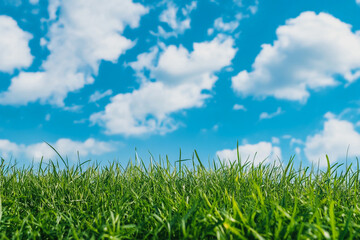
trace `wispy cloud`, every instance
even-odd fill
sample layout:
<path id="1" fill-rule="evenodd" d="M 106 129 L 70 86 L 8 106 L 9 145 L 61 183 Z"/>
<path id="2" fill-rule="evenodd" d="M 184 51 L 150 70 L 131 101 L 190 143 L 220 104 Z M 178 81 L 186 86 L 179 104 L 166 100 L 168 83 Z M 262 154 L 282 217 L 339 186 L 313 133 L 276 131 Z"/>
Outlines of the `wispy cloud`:
<path id="1" fill-rule="evenodd" d="M 282 109 L 280 108 L 282 107 L 278 107 L 276 111 L 276 112 L 271 113 L 263 112 L 259 115 L 259 120 L 268 119 L 274 118 L 275 117 L 283 113 Z"/>
<path id="2" fill-rule="evenodd" d="M 280 139 L 276 137 L 272 137 L 271 140 L 272 143 L 275 144 L 279 144 L 280 143 Z"/>
<path id="3" fill-rule="evenodd" d="M 175 37 L 179 35 L 179 34 L 183 34 L 187 29 L 190 29 L 191 20 L 190 16 L 191 12 L 197 8 L 197 2 L 195 1 L 192 2 L 188 5 L 187 5 L 179 11 L 179 8 L 173 2 L 169 1 L 167 4 L 167 9 L 166 9 L 160 14 L 159 18 L 160 22 L 166 23 L 166 24 L 173 30 L 169 32 L 164 30 L 163 26 L 158 26 L 158 33 L 151 33 L 154 35 L 160 36 L 164 38 Z"/>
<path id="4" fill-rule="evenodd" d="M 249 6 L 248 9 L 252 14 L 256 14 L 258 10 L 259 6 L 259 1 L 257 0 L 255 0 L 255 3 L 254 4 Z"/>
<path id="5" fill-rule="evenodd" d="M 238 110 L 247 111 L 247 110 L 244 105 L 236 104 L 234 104 L 233 109 L 234 110 Z"/>
<path id="6" fill-rule="evenodd" d="M 360 121 L 356 122 L 355 126 L 358 127 L 360 127 Z"/>
<path id="7" fill-rule="evenodd" d="M 102 92 L 96 91 L 89 97 L 89 102 L 92 103 L 96 102 L 108 96 L 111 96 L 113 93 L 111 89 L 107 90 L 101 93 Z"/>

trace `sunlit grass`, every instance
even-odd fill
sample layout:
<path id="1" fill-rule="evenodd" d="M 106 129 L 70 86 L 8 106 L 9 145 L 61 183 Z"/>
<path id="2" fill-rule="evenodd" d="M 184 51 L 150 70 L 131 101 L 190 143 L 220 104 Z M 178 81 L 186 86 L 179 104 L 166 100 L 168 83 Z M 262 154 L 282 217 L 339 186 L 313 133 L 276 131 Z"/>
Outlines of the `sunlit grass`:
<path id="1" fill-rule="evenodd" d="M 195 152 L 192 159 L 179 161 L 173 164 L 167 159 L 155 161 L 151 159 L 150 164 L 146 165 L 141 159 L 136 159 L 125 165 L 115 162 L 102 167 L 98 164 L 86 162 L 69 166 L 67 160 L 59 159 L 63 167 L 57 162 L 42 163 L 38 166 L 18 167 L 2 161 L 0 168 L 0 235 L 2 239 L 169 239 L 360 239 L 360 227 L 359 166 L 349 166 L 343 171 L 339 171 L 339 164 L 330 165 L 324 170 L 319 170 L 313 167 L 294 167 L 293 158 L 285 166 L 261 164 L 257 166 L 239 161 L 227 164 L 215 161 L 206 164 L 202 163 Z"/>

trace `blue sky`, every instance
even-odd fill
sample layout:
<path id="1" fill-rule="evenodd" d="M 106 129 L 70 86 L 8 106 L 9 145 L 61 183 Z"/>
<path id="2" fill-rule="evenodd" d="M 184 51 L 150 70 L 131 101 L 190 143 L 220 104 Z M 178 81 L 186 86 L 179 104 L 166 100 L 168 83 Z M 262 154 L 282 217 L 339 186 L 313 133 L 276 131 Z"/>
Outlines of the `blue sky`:
<path id="1" fill-rule="evenodd" d="M 256 155 L 255 161 L 281 159 L 286 162 L 295 153 L 297 162 L 326 164 L 325 154 L 329 155 L 332 162 L 343 162 L 347 153 L 351 161 L 360 155 L 360 2 L 356 0 L 337 1 L 333 0 L 301 1 L 213 0 L 189 1 L 81 0 L 77 1 L 63 0 L 0 0 L 0 155 L 6 159 L 14 158 L 25 164 L 45 158 L 56 158 L 55 154 L 43 141 L 49 142 L 63 154 L 75 160 L 77 150 L 84 161 L 89 158 L 104 161 L 116 159 L 125 162 L 137 152 L 145 160 L 149 158 L 148 150 L 155 156 L 168 154 L 171 161 L 177 160 L 180 147 L 184 157 L 189 157 L 195 148 L 204 160 L 218 157 L 231 161 L 236 158 L 236 142 L 239 141 L 239 149 L 243 159 Z"/>

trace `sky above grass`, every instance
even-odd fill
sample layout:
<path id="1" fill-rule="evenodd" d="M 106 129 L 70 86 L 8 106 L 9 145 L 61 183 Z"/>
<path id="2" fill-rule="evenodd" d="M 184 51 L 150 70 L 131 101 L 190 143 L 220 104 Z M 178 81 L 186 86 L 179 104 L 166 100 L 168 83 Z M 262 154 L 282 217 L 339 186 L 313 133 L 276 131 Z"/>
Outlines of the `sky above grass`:
<path id="1" fill-rule="evenodd" d="M 26 164 L 39 161 L 42 157 L 56 159 L 55 153 L 45 142 L 49 143 L 70 160 L 76 161 L 78 152 L 82 160 L 92 159 L 105 162 L 115 159 L 126 162 L 137 152 L 145 160 L 150 158 L 150 152 L 156 157 L 167 154 L 172 162 L 178 159 L 180 147 L 184 158 L 191 157 L 194 148 L 204 160 L 220 157 L 229 161 L 236 159 L 236 144 L 238 140 L 241 159 L 253 159 L 257 163 L 265 159 L 269 162 L 280 159 L 286 162 L 294 154 L 296 162 L 327 164 L 325 154 L 329 155 L 331 162 L 354 161 L 360 154 L 360 4 L 357 0 L 338 1 L 334 0 L 274 1 L 251 0 L 151 1 L 119 0 L 48 0 L 0 0 L 0 156 Z"/>

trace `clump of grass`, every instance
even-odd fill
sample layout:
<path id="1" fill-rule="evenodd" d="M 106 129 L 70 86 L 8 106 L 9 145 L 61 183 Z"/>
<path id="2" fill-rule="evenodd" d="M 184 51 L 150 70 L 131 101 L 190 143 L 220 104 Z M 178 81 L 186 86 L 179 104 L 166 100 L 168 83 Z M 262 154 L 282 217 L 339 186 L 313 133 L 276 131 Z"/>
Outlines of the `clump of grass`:
<path id="1" fill-rule="evenodd" d="M 221 161 L 214 161 L 205 166 L 200 160 L 196 152 L 191 160 L 178 160 L 173 164 L 167 159 L 155 162 L 152 158 L 148 167 L 141 159 L 136 159 L 123 166 L 117 161 L 102 167 L 96 162 L 84 167 L 87 162 L 71 166 L 61 158 L 64 168 L 55 162 L 20 168 L 2 161 L 0 167 L 0 238 L 5 239 L 239 239 L 360 239 L 359 164 L 356 170 L 350 165 L 343 171 L 338 171 L 340 164 L 328 165 L 327 170 L 319 170 L 312 167 L 303 167 L 295 168 L 293 158 L 286 166 L 261 164 L 257 166 L 239 161 L 224 165 Z"/>

